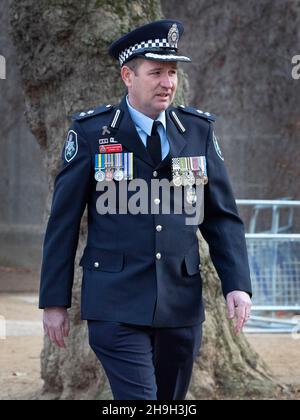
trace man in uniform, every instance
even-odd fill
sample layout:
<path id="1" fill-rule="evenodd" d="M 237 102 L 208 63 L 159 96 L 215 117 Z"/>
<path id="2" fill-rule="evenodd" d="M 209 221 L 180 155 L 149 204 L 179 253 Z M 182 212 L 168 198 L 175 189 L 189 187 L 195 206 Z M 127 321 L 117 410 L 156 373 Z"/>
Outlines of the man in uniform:
<path id="1" fill-rule="evenodd" d="M 211 257 L 221 280 L 223 293 L 227 302 L 229 318 L 237 317 L 235 328 L 238 333 L 250 315 L 251 301 L 251 287 L 243 224 L 239 217 L 219 146 L 213 130 L 214 117 L 210 113 L 183 106 L 177 108 L 171 105 L 177 88 L 177 61 L 190 62 L 190 58 L 178 54 L 178 43 L 183 31 L 182 23 L 171 20 L 162 20 L 145 25 L 123 36 L 110 46 L 109 52 L 121 64 L 121 76 L 129 92 L 117 106 L 107 105 L 76 114 L 73 119 L 63 152 L 63 166 L 56 180 L 51 212 L 45 237 L 40 292 L 40 308 L 44 308 L 44 329 L 54 344 L 64 348 L 64 338 L 69 334 L 69 320 L 67 310 L 71 305 L 71 298 L 75 258 L 81 218 L 86 206 L 88 207 L 88 234 L 87 245 L 80 262 L 83 269 L 83 277 L 81 298 L 82 318 L 88 320 L 90 344 L 105 369 L 115 399 L 173 400 L 184 399 L 189 385 L 194 361 L 200 349 L 204 316 L 200 256 L 196 232 L 198 227 L 209 245 Z M 140 179 L 148 188 L 153 181 L 167 180 L 173 183 L 169 200 L 174 204 L 175 190 L 181 189 L 190 208 L 197 204 L 196 186 L 202 184 L 204 199 L 204 220 L 198 224 L 187 224 L 184 212 L 165 212 L 162 205 L 165 190 L 143 194 L 148 198 L 147 211 L 130 212 L 118 195 L 106 213 L 101 211 L 101 200 L 107 192 L 103 187 L 111 185 L 118 194 L 126 185 L 128 195 L 126 204 L 135 197 L 128 184 Z"/>

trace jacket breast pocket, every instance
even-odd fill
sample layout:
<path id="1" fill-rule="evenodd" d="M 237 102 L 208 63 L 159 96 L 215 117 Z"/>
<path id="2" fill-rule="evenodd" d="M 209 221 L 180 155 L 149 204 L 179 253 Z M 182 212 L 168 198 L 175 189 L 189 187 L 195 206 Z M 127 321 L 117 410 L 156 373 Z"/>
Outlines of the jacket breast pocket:
<path id="1" fill-rule="evenodd" d="M 86 247 L 84 251 L 83 255 L 80 261 L 80 266 L 90 270 L 99 271 L 103 271 L 107 272 L 116 273 L 122 271 L 124 267 L 124 254 L 121 252 L 110 251 L 98 248 L 92 247 Z"/>

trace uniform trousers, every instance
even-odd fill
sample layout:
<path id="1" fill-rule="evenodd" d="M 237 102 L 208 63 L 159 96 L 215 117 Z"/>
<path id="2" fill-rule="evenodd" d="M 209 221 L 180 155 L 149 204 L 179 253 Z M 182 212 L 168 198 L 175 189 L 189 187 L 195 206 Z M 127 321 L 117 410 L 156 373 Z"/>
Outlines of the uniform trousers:
<path id="1" fill-rule="evenodd" d="M 197 324 L 192 326 L 171 328 L 159 328 L 148 326 L 141 326 L 112 321 L 90 320 L 88 324 L 90 345 L 101 363 L 109 381 L 114 399 L 119 400 L 184 400 L 188 390 L 192 373 L 193 364 L 200 351 L 202 336 L 202 324 Z"/>

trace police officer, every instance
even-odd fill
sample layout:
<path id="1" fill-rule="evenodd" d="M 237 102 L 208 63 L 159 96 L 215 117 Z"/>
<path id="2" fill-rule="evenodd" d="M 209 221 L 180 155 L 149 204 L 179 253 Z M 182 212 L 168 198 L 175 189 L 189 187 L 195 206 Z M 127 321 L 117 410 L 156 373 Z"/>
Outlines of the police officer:
<path id="1" fill-rule="evenodd" d="M 178 43 L 183 31 L 182 23 L 171 20 L 161 20 L 140 27 L 120 38 L 110 46 L 109 52 L 121 64 L 121 76 L 128 92 L 119 105 L 106 105 L 75 114 L 62 154 L 63 166 L 56 179 L 52 206 L 44 243 L 40 293 L 40 308 L 44 308 L 44 327 L 52 342 L 60 347 L 65 347 L 64 338 L 69 334 L 69 320 L 67 310 L 71 305 L 74 264 L 81 218 L 86 206 L 88 207 L 88 240 L 80 264 L 83 268 L 81 303 L 82 319 L 88 320 L 90 344 L 105 369 L 115 399 L 173 400 L 184 399 L 189 385 L 194 361 L 199 352 L 204 318 L 200 256 L 196 232 L 198 227 L 208 243 L 212 260 L 220 277 L 224 296 L 227 302 L 229 318 L 237 317 L 235 328 L 238 333 L 250 315 L 251 301 L 251 287 L 243 224 L 238 214 L 222 155 L 213 127 L 214 115 L 188 107 L 175 107 L 171 106 L 177 87 L 177 61 L 190 62 L 189 58 L 178 53 Z M 191 207 L 197 205 L 196 185 L 201 185 L 204 197 L 204 219 L 198 224 L 186 224 L 186 212 L 165 212 L 162 205 L 164 197 L 163 189 L 154 194 L 147 192 L 147 211 L 129 212 L 119 194 L 123 187 L 127 188 L 127 205 L 135 196 L 129 185 L 139 179 L 149 188 L 153 181 L 166 180 L 173 183 L 170 196 L 171 205 L 175 203 L 175 190 L 183 192 L 184 200 Z M 117 194 L 107 212 L 101 212 L 103 201 L 110 185 Z"/>

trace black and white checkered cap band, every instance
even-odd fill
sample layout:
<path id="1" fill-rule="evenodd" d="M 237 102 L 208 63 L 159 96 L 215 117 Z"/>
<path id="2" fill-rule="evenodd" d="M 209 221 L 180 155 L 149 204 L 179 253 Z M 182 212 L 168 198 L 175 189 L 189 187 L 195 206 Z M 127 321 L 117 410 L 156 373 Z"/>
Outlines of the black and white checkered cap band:
<path id="1" fill-rule="evenodd" d="M 119 62 L 122 67 L 123 63 L 135 53 L 146 48 L 166 48 L 177 49 L 177 42 L 176 44 L 171 46 L 167 40 L 168 39 L 157 39 L 153 40 L 149 40 L 135 45 L 128 48 L 121 53 L 119 55 Z"/>

